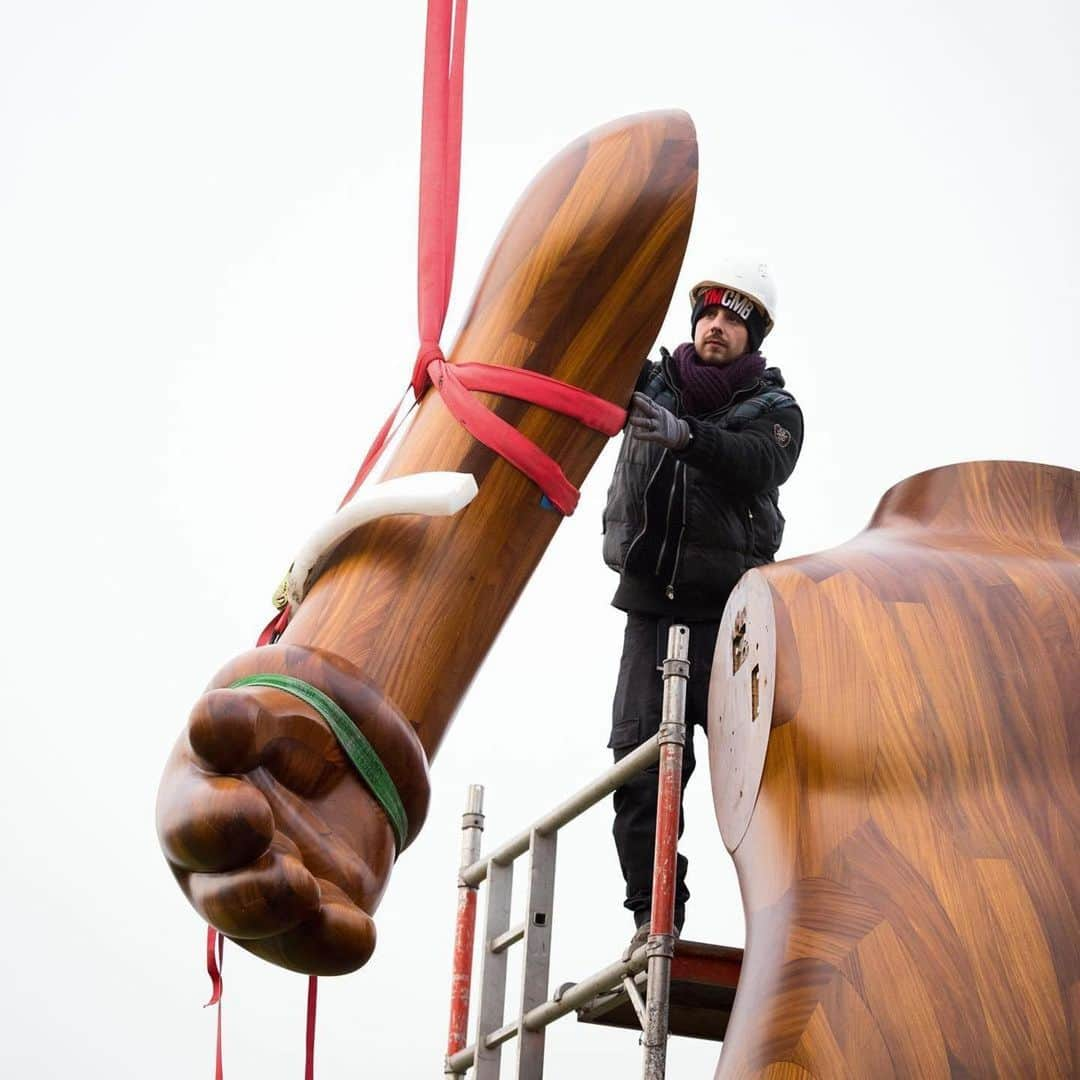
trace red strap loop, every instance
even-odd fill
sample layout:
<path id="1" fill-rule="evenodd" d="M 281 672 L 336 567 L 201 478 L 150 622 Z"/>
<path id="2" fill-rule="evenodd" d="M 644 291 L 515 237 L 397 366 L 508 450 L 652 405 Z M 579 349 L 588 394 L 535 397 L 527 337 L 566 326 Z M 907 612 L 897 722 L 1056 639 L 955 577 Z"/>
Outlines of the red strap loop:
<path id="1" fill-rule="evenodd" d="M 535 404 L 570 417 L 591 428 L 609 436 L 617 434 L 626 423 L 626 410 L 579 387 L 527 369 L 506 367 L 488 364 L 463 363 L 453 365 L 462 385 L 471 390 L 499 393 Z"/>
<path id="2" fill-rule="evenodd" d="M 460 380 L 454 365 L 433 361 L 428 370 L 449 410 L 463 427 L 476 439 L 493 450 L 535 482 L 564 515 L 572 514 L 579 500 L 579 492 L 568 480 L 558 464 L 515 428 L 475 401 Z"/>

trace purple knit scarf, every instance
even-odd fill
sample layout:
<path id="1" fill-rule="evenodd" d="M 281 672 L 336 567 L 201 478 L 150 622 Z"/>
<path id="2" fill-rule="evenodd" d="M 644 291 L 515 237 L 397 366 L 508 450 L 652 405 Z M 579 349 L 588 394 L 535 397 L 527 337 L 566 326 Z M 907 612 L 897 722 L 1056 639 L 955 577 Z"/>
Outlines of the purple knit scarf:
<path id="1" fill-rule="evenodd" d="M 738 391 L 752 385 L 759 379 L 766 366 L 765 358 L 758 352 L 747 353 L 722 366 L 708 365 L 700 360 L 692 343 L 679 345 L 672 357 L 680 389 L 685 413 L 692 416 L 700 416 L 724 407 Z"/>

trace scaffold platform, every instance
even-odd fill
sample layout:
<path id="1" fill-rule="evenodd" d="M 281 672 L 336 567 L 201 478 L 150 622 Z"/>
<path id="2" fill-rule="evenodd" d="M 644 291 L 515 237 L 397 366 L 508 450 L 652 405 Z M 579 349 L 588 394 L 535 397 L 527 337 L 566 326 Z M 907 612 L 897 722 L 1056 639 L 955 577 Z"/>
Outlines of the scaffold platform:
<path id="1" fill-rule="evenodd" d="M 675 944 L 670 973 L 668 1034 L 720 1042 L 724 1037 L 733 1004 L 743 956 L 742 949 L 699 942 L 679 940 Z M 622 985 L 610 991 L 600 994 L 576 1011 L 579 1022 L 641 1031 L 641 1022 L 626 987 Z M 647 975 L 643 971 L 634 979 L 639 992 L 644 993 Z"/>

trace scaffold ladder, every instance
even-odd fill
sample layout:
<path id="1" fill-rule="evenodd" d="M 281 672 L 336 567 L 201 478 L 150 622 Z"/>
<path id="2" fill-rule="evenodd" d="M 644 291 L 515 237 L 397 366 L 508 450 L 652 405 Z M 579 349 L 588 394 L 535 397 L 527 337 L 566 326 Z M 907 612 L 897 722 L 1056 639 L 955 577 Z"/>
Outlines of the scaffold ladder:
<path id="1" fill-rule="evenodd" d="M 499 1080 L 502 1045 L 517 1037 L 516 1080 L 543 1080 L 546 1027 L 560 1017 L 594 1000 L 597 996 L 622 986 L 633 1004 L 643 1031 L 643 1080 L 661 1080 L 665 1076 L 672 958 L 674 954 L 674 900 L 687 682 L 689 674 L 689 627 L 677 624 L 670 628 L 662 676 L 664 683 L 661 725 L 658 734 L 506 843 L 481 857 L 480 849 L 484 822 L 482 785 L 470 785 L 462 825 L 462 850 L 452 976 L 450 1022 L 445 1077 L 462 1078 L 473 1068 L 473 1080 Z M 549 965 L 558 830 L 659 760 L 658 805 L 651 917 L 647 943 L 579 982 L 565 985 L 549 997 Z M 485 880 L 488 885 L 475 1039 L 467 1046 L 478 889 Z M 508 1022 L 504 1019 L 508 949 L 520 941 L 524 946 L 518 1016 Z M 529 852 L 525 919 L 512 928 L 509 921 L 514 860 Z M 643 1000 L 634 976 L 647 969 L 646 993 Z"/>

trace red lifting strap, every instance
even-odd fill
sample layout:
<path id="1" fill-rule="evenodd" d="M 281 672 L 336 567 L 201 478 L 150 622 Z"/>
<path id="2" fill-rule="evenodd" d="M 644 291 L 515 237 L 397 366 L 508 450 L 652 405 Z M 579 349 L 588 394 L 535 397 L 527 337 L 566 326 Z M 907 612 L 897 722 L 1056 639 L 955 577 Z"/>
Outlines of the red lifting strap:
<path id="1" fill-rule="evenodd" d="M 418 239 L 418 326 L 420 343 L 439 343 L 451 292 L 455 255 L 459 196 L 462 130 L 463 76 L 467 0 L 429 0 L 428 5 L 422 117 Z M 411 381 L 417 400 L 425 389 L 427 365 L 420 354 L 415 364 Z"/>
<path id="2" fill-rule="evenodd" d="M 418 328 L 421 341 L 410 382 L 417 402 L 433 383 L 453 416 L 476 438 L 532 479 L 563 514 L 572 514 L 580 496 L 554 460 L 522 434 L 469 398 L 466 390 L 482 390 L 512 396 L 570 416 L 611 436 L 625 424 L 625 411 L 607 401 L 546 376 L 521 369 L 475 364 L 448 365 L 439 343 L 449 301 L 454 268 L 460 181 L 464 55 L 467 0 L 428 0 L 421 152 L 418 252 Z M 373 467 L 388 439 L 396 409 L 376 438 L 343 502 L 348 502 Z"/>
<path id="3" fill-rule="evenodd" d="M 563 514 L 572 514 L 580 495 L 554 460 L 522 434 L 469 397 L 469 389 L 506 395 L 562 413 L 610 436 L 616 434 L 625 422 L 625 411 L 610 402 L 558 380 L 525 369 L 470 363 L 448 365 L 439 343 L 451 291 L 455 254 L 460 178 L 464 54 L 467 0 L 429 0 L 425 57 L 421 152 L 418 246 L 418 327 L 421 340 L 410 383 L 416 403 L 433 384 L 456 420 L 476 438 L 528 476 Z M 393 424 L 401 409 L 401 401 L 382 426 L 341 503 L 345 506 L 370 473 L 392 435 Z M 285 627 L 277 620 L 265 632 L 269 641 Z"/>

